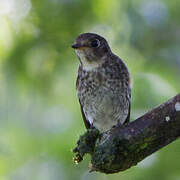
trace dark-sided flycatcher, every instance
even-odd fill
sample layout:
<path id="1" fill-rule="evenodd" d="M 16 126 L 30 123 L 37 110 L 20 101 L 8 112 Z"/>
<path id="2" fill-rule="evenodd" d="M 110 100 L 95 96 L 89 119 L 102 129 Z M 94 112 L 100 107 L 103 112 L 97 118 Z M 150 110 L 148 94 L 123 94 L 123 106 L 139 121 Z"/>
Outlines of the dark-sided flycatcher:
<path id="1" fill-rule="evenodd" d="M 76 86 L 77 88 L 79 101 L 80 103 L 82 114 L 86 128 L 94 127 L 103 132 L 109 130 L 112 126 L 119 125 L 129 122 L 130 112 L 130 98 L 131 94 L 130 85 L 130 76 L 127 67 L 119 57 L 113 54 L 106 40 L 102 37 L 96 34 L 90 33 L 86 33 L 79 35 L 72 46 L 75 50 L 76 54 L 80 61 Z"/>

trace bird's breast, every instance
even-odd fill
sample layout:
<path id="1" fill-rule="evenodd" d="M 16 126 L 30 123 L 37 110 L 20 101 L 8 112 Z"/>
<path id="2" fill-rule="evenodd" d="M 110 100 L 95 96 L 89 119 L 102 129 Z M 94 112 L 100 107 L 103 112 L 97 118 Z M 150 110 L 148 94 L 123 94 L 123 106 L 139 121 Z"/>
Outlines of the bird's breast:
<path id="1" fill-rule="evenodd" d="M 128 88 L 126 86 L 126 80 L 120 76 L 111 73 L 111 68 L 107 68 L 105 69 L 101 68 L 96 71 L 87 71 L 80 69 L 78 80 L 78 87 L 77 85 L 78 92 L 78 96 L 80 100 L 86 119 L 98 129 L 101 131 L 109 130 L 113 125 L 116 125 L 119 120 L 123 123 L 128 115 L 128 110 L 129 106 L 127 96 L 127 92 Z"/>

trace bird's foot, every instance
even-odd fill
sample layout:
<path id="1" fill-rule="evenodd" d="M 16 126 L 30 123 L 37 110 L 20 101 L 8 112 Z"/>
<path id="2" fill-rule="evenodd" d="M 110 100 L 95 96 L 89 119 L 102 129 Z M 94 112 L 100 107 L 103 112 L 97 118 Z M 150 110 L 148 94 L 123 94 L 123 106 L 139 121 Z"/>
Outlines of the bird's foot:
<path id="1" fill-rule="evenodd" d="M 119 122 L 115 125 L 111 127 L 113 128 L 117 128 L 123 126 L 123 124 L 118 121 Z"/>

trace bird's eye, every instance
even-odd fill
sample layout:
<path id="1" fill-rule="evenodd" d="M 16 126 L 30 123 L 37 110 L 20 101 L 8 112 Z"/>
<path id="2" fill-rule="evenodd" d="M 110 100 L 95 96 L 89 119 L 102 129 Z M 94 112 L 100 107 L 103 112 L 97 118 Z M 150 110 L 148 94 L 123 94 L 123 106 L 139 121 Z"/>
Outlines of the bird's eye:
<path id="1" fill-rule="evenodd" d="M 100 41 L 97 39 L 96 39 L 92 41 L 91 44 L 92 47 L 99 47 L 100 45 Z"/>

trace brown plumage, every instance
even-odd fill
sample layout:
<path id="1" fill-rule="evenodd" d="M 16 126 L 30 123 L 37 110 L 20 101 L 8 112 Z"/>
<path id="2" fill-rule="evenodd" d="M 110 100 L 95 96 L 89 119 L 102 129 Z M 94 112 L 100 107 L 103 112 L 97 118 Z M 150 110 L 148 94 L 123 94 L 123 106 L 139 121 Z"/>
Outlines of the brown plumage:
<path id="1" fill-rule="evenodd" d="M 80 64 L 78 72 L 78 76 L 76 85 L 83 118 L 86 128 L 94 127 L 98 129 L 102 132 L 109 130 L 113 126 L 119 124 L 123 124 L 129 122 L 130 110 L 130 98 L 131 94 L 130 85 L 130 78 L 128 70 L 126 66 L 120 58 L 112 53 L 110 48 L 106 40 L 102 37 L 96 34 L 90 33 L 86 33 L 80 35 L 76 40 L 73 46 L 80 61 Z"/>

